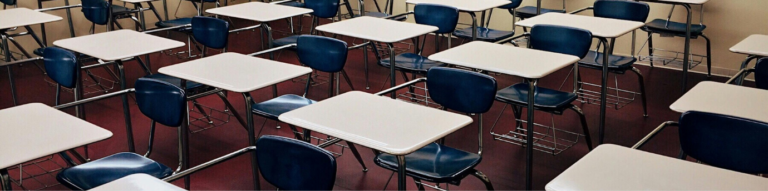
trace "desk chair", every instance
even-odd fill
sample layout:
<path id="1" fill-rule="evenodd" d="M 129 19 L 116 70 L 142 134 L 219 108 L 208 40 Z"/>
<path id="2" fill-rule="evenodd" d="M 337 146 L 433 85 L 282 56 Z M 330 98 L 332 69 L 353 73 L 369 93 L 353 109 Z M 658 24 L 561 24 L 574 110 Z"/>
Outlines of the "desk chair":
<path id="1" fill-rule="evenodd" d="M 481 180 L 485 185 L 487 190 L 494 190 L 488 177 L 481 172 L 475 169 L 482 159 L 483 113 L 487 112 L 493 104 L 497 86 L 496 80 L 492 77 L 479 73 L 459 69 L 440 67 L 429 69 L 426 80 L 423 78 L 409 82 L 409 84 L 425 81 L 430 95 L 434 101 L 442 106 L 444 110 L 453 110 L 457 112 L 471 114 L 478 114 L 478 153 L 467 152 L 444 145 L 442 140 L 438 143 L 432 143 L 412 153 L 405 156 L 406 174 L 414 179 L 419 190 L 425 190 L 422 181 L 459 185 L 466 176 L 472 175 Z M 397 172 L 398 168 L 398 161 L 396 156 L 375 151 L 377 154 L 374 160 L 377 165 L 383 168 Z"/>
<path id="2" fill-rule="evenodd" d="M 73 89 L 76 97 L 75 101 L 77 101 L 78 91 L 82 91 L 80 87 L 78 87 L 78 81 L 80 78 L 80 66 L 74 53 L 57 47 L 48 47 L 43 56 L 46 74 L 56 83 L 55 105 L 60 105 L 60 100 L 61 88 L 63 87 Z"/>
<path id="3" fill-rule="evenodd" d="M 297 43 L 251 54 L 250 56 L 256 56 L 288 48 L 295 48 L 299 59 L 300 63 L 309 67 L 313 70 L 330 73 L 328 98 L 334 95 L 334 82 L 338 80 L 338 73 L 341 73 L 352 90 L 355 90 L 350 80 L 343 68 L 346 63 L 348 51 L 347 43 L 337 39 L 322 36 L 304 35 L 300 35 L 297 39 Z M 278 117 L 282 114 L 317 102 L 305 97 L 312 83 L 312 73 L 310 73 L 305 87 L 304 94 L 300 96 L 291 94 L 284 95 L 259 103 L 252 103 L 252 114 L 263 117 L 270 120 L 279 121 Z M 295 138 L 310 142 L 311 136 L 308 131 L 304 131 L 303 136 L 294 125 L 289 125 L 294 134 Z M 347 141 L 347 144 L 365 171 L 368 170 L 353 143 Z M 338 93 L 340 87 L 336 86 L 336 92 Z M 260 129 L 264 128 L 265 122 Z"/>
<path id="4" fill-rule="evenodd" d="M 294 139 L 270 135 L 261 137 L 256 143 L 256 153 L 258 160 L 259 171 L 266 181 L 281 190 L 332 190 L 335 182 L 337 166 L 335 158 L 330 152 L 309 143 Z"/>
<path id="5" fill-rule="evenodd" d="M 312 22 L 310 28 L 310 35 L 316 34 L 315 27 L 319 25 L 319 19 L 322 18 L 327 19 L 331 19 L 336 16 L 339 11 L 340 7 L 340 0 L 304 0 L 304 8 L 312 9 L 314 11 L 311 13 L 312 17 Z M 292 44 L 296 44 L 298 38 L 302 35 L 291 35 L 291 36 L 280 38 L 274 40 L 271 47 L 280 47 Z"/>
<path id="6" fill-rule="evenodd" d="M 506 9 L 513 16 L 512 21 L 512 31 L 507 31 L 497 30 L 489 28 L 489 26 L 493 10 L 490 10 L 487 22 L 481 23 L 477 28 L 477 40 L 489 42 L 494 42 L 498 41 L 514 36 L 515 32 L 515 25 L 517 18 L 516 10 L 521 4 L 523 0 L 511 0 L 510 3 L 497 8 Z M 468 39 L 472 39 L 472 27 L 468 27 L 460 30 L 457 30 L 452 34 L 464 40 Z M 481 20 L 485 20 L 484 18 Z"/>
<path id="7" fill-rule="evenodd" d="M 633 149 L 639 149 L 659 132 L 668 126 L 679 126 L 678 133 L 680 140 L 681 152 L 679 158 L 684 159 L 689 155 L 702 163 L 720 168 L 751 174 L 763 174 L 768 173 L 768 163 L 764 163 L 768 155 L 768 145 L 765 138 L 768 134 L 768 123 L 730 116 L 718 114 L 694 111 L 690 111 L 682 114 L 679 122 L 666 122 L 654 130 L 634 146 Z"/>
<path id="8" fill-rule="evenodd" d="M 599 17 L 624 20 L 640 22 L 645 22 L 649 14 L 650 6 L 646 3 L 632 1 L 606 0 L 599 0 L 594 3 L 593 9 L 595 17 Z M 630 70 L 637 75 L 640 88 L 640 93 L 643 109 L 643 116 L 648 117 L 647 110 L 646 95 L 643 76 L 639 70 L 632 65 L 638 60 L 633 56 L 624 56 L 612 54 L 609 57 L 608 69 L 610 73 L 619 74 L 623 74 Z M 600 43 L 598 49 L 588 52 L 586 57 L 579 61 L 579 66 L 602 71 L 603 67 L 603 55 L 599 50 Z M 618 81 L 616 87 L 617 96 L 615 96 L 617 108 L 623 98 L 618 96 Z M 633 96 L 638 93 L 632 92 Z M 634 47 L 634 40 L 631 45 Z M 582 91 L 581 94 L 588 94 Z M 583 95 L 583 97 L 588 97 Z"/>
<path id="9" fill-rule="evenodd" d="M 223 53 L 227 51 L 229 30 L 229 23 L 224 20 L 210 17 L 196 16 L 191 19 L 191 39 L 197 44 L 203 45 L 201 57 L 205 57 L 208 47 L 216 49 L 221 49 Z M 198 83 L 194 82 L 188 81 L 184 90 L 190 95 L 202 94 L 211 91 L 215 91 L 216 88 Z M 177 87 L 181 87 L 181 79 L 163 74 L 158 73 L 156 74 L 151 74 L 144 77 L 147 78 L 161 80 L 177 86 Z M 202 107 L 202 106 L 197 103 L 196 99 L 191 99 L 194 106 L 205 116 L 209 123 L 213 123 L 209 116 Z"/>
<path id="10" fill-rule="evenodd" d="M 526 6 L 516 10 L 517 18 L 518 16 L 521 20 L 533 17 L 538 16 L 537 11 L 537 7 L 535 6 Z M 565 13 L 566 11 L 566 1 L 568 0 L 562 0 L 562 9 L 555 9 L 541 8 L 541 14 L 550 13 Z M 540 1 L 542 0 L 537 0 Z"/>
<path id="11" fill-rule="evenodd" d="M 686 33 L 686 23 L 675 22 L 671 20 L 676 5 L 673 5 L 668 15 L 667 19 L 656 19 L 650 22 L 646 23 L 645 27 L 640 28 L 648 33 L 647 44 L 648 42 L 649 59 L 651 67 L 653 67 L 654 53 L 655 50 L 661 50 L 653 48 L 653 40 L 652 35 L 655 33 L 660 34 L 662 37 L 667 36 L 685 37 Z M 700 14 L 699 24 L 691 24 L 691 39 L 696 39 L 700 36 L 706 40 L 707 48 L 706 46 L 707 72 L 709 78 L 711 75 L 711 46 L 710 39 L 703 32 L 707 26 L 703 24 L 704 14 L 704 6 L 702 3 Z M 689 65 L 689 68 L 693 68 L 696 65 Z M 693 56 L 693 54 L 689 55 L 682 55 L 685 56 Z"/>
<path id="12" fill-rule="evenodd" d="M 82 11 L 86 19 L 92 23 L 91 29 L 90 33 L 93 34 L 95 31 L 95 25 L 108 25 L 112 24 L 120 29 L 124 29 L 116 20 L 128 18 L 132 20 L 136 25 L 138 29 L 141 24 L 140 21 L 135 17 L 131 14 L 137 13 L 137 11 L 122 6 L 111 4 L 111 0 L 82 0 Z M 111 26 L 107 26 L 108 31 L 112 29 Z"/>
<path id="13" fill-rule="evenodd" d="M 531 30 L 529 48 L 546 51 L 576 56 L 580 58 L 584 58 L 589 50 L 592 42 L 592 33 L 586 30 L 568 27 L 541 24 L 534 26 Z M 580 118 L 581 124 L 588 148 L 592 149 L 591 137 L 585 116 L 580 108 L 571 103 L 578 98 L 575 87 L 573 92 L 564 92 L 537 86 L 535 90 L 535 100 L 534 109 L 552 114 L 561 115 L 567 109 L 573 110 Z M 507 105 L 513 106 L 513 114 L 517 120 L 516 123 L 515 131 L 520 131 L 522 127 L 521 117 L 523 108 L 527 108 L 528 104 L 529 85 L 526 83 L 519 83 L 499 90 L 496 96 L 496 101 L 506 104 L 493 126 L 490 134 L 498 137 L 502 134 L 494 133 L 493 129 L 498 121 Z M 527 123 L 533 123 L 533 119 L 528 119 Z M 528 131 L 533 131 L 533 129 L 528 129 Z"/>
<path id="14" fill-rule="evenodd" d="M 198 57 L 192 54 L 193 45 L 198 51 L 203 51 L 201 47 L 196 43 L 193 42 L 190 35 L 192 29 L 190 25 L 190 27 L 183 27 L 172 30 L 178 32 L 185 34 L 187 37 L 187 51 L 181 51 L 176 53 L 172 53 L 169 49 L 169 55 L 178 55 L 186 53 L 188 55 L 182 59 Z M 174 27 L 187 26 L 192 24 L 192 17 L 179 17 L 181 18 L 161 20 L 155 23 L 155 26 L 159 28 L 170 28 Z M 214 3 L 217 8 L 221 5 L 217 0 L 184 0 L 189 2 L 198 10 L 196 16 L 203 16 L 203 11 L 206 3 Z M 170 31 L 169 30 L 165 36 L 170 37 Z"/>
<path id="15" fill-rule="evenodd" d="M 159 178 L 164 178 L 173 174 L 174 170 L 162 164 L 147 158 L 150 153 L 151 149 L 144 156 L 129 152 L 119 153 L 63 170 L 57 176 L 57 180 L 64 185 L 72 189 L 81 190 L 87 190 L 112 181 L 132 174 L 143 173 Z M 186 92 L 177 86 L 161 80 L 146 78 L 139 78 L 135 84 L 135 92 L 138 107 L 142 114 L 143 114 L 151 119 L 151 128 L 154 129 L 156 123 L 172 127 L 179 127 L 184 122 L 186 103 Z M 179 161 L 184 160 L 181 153 L 179 153 Z"/>
<path id="16" fill-rule="evenodd" d="M 742 85 L 744 78 L 750 74 L 750 73 L 754 73 L 754 77 L 756 88 L 768 90 L 768 58 L 760 58 L 757 62 L 754 68 L 747 68 L 743 69 L 726 82 L 728 84 L 735 83 L 733 84 Z"/>
<path id="17" fill-rule="evenodd" d="M 448 48 L 451 48 L 451 35 L 455 30 L 458 23 L 459 11 L 457 8 L 448 6 L 432 4 L 418 4 L 414 6 L 414 11 L 402 15 L 414 14 L 415 22 L 419 24 L 434 26 L 439 29 L 435 32 L 435 52 L 439 51 L 440 42 L 439 37 L 447 34 Z M 445 64 L 430 60 L 426 57 L 422 55 L 423 49 L 428 34 L 425 34 L 421 42 L 421 47 L 419 47 L 419 41 L 418 37 L 412 39 L 416 47 L 413 53 L 403 53 L 395 56 L 395 68 L 400 71 L 405 81 L 409 80 L 406 73 L 411 73 L 413 78 L 418 74 L 425 75 L 429 69 L 436 67 L 447 66 Z M 378 63 L 382 67 L 390 68 L 390 58 L 379 58 L 377 55 Z M 409 88 L 409 92 L 413 94 L 413 88 Z M 387 82 L 390 75 L 387 75 Z M 373 52 L 378 52 L 375 48 Z"/>

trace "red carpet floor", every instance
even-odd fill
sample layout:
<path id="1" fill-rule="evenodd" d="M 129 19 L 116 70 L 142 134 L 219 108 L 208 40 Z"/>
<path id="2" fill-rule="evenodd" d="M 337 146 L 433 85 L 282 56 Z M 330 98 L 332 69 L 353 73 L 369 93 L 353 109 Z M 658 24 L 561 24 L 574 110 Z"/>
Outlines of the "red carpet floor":
<path id="1" fill-rule="evenodd" d="M 677 119 L 680 115 L 667 107 L 682 95 L 680 88 L 681 72 L 666 69 L 637 66 L 643 72 L 647 89 L 649 117 L 643 117 L 640 99 L 619 110 L 609 108 L 607 114 L 606 143 L 631 146 L 662 122 Z M 483 162 L 476 168 L 489 176 L 497 190 L 524 190 L 525 151 L 522 147 L 493 140 L 489 133 L 494 120 L 504 105 L 497 102 L 484 119 L 483 139 L 484 145 Z M 190 135 L 190 147 L 191 165 L 196 165 L 245 147 L 248 141 L 244 130 L 232 117 L 232 122 L 222 126 Z M 90 159 L 96 159 L 127 150 L 124 121 L 119 98 L 113 98 L 86 105 L 87 121 L 112 131 L 115 135 L 107 140 L 89 145 Z M 373 154 L 370 149 L 358 147 L 370 171 L 364 173 L 353 156 L 346 150 L 344 155 L 338 158 L 338 170 L 335 190 L 382 190 L 391 172 L 373 165 Z M 192 175 L 192 190 L 253 190 L 248 156 L 243 156 Z M 578 144 L 556 156 L 535 151 L 534 160 L 534 188 L 539 189 L 587 153 L 585 142 L 581 138 Z M 54 88 L 44 81 L 45 75 L 37 68 L 29 64 L 13 67 L 20 103 L 42 102 L 50 105 L 54 104 Z M 350 75 L 356 89 L 372 93 L 378 92 L 390 70 L 375 64 L 371 53 L 370 72 L 370 90 L 365 89 L 362 50 L 352 50 L 345 69 Z M 152 158 L 175 169 L 177 162 L 177 147 L 176 128 L 159 126 Z M 473 152 L 477 149 L 477 122 L 447 136 L 446 145 Z M 245 31 L 230 36 L 229 52 L 250 53 L 261 50 L 258 32 Z M 675 156 L 679 150 L 675 128 L 662 133 L 652 142 L 645 146 L 645 150 L 669 156 Z M 143 154 L 148 146 L 149 120 L 140 113 L 135 104 L 131 102 L 131 112 L 137 151 Z M 541 112 L 536 112 L 536 122 L 549 125 L 553 122 L 560 128 L 581 133 L 578 116 L 568 110 L 563 116 L 554 116 Z M 6 70 L 4 66 L 0 73 L 0 109 L 12 107 Z M 597 137 L 599 106 L 576 103 L 585 111 L 592 136 Z M 150 55 L 153 72 L 161 67 L 186 61 L 172 56 L 156 53 Z M 564 69 L 540 80 L 539 87 L 559 88 L 569 69 Z M 303 83 L 288 82 L 278 84 L 279 94 L 302 94 Z M 128 84 L 131 88 L 134 81 L 144 74 L 136 62 L 127 62 L 126 67 Z M 287 128 L 277 129 L 275 121 L 267 121 L 261 135 L 292 136 Z M 471 190 L 484 189 L 483 183 L 472 177 L 468 177 L 458 186 L 449 186 L 455 190 Z M 622 88 L 638 91 L 637 79 L 634 74 L 618 75 L 619 84 Z M 318 100 L 327 98 L 327 84 L 311 88 L 307 97 Z M 509 130 L 514 123 L 512 112 L 507 108 L 497 127 Z M 499 88 L 520 82 L 520 78 L 504 75 L 493 75 L 499 82 Z M 581 69 L 585 81 L 599 83 L 599 70 Z M 271 98 L 272 94 L 270 87 L 252 92 L 255 101 L 262 101 Z M 229 99 L 242 115 L 244 101 L 241 95 L 230 92 Z M 202 104 L 220 109 L 224 106 L 216 96 L 199 99 Z M 279 60 L 290 63 L 299 64 L 293 52 L 283 50 Z M 692 73 L 689 77 L 689 88 L 701 81 L 706 80 L 706 76 Z M 73 100 L 71 94 L 63 93 L 63 103 Z M 396 189 L 396 179 L 392 179 L 387 189 Z M 235 26 L 242 27 L 254 23 L 238 21 Z M 173 34 L 174 39 L 187 41 L 182 34 Z M 264 122 L 263 118 L 255 117 L 256 128 Z M 262 180 L 262 189 L 275 189 L 270 185 Z M 426 54 L 434 52 L 429 38 Z M 275 22 L 275 28 L 284 28 L 284 22 Z M 350 91 L 349 87 L 342 82 L 342 92 Z M 417 189 L 409 178 L 408 189 Z M 107 77 L 103 70 L 97 69 L 95 73 Z M 725 81 L 725 78 L 713 77 L 717 81 Z M 346 37 L 346 41 L 352 43 L 353 39 Z M 572 86 L 566 85 L 563 89 L 568 90 Z M 59 185 L 53 189 L 65 189 Z M 182 185 L 181 181 L 176 181 L 176 185 Z M 330 147 L 338 153 L 338 148 Z"/>

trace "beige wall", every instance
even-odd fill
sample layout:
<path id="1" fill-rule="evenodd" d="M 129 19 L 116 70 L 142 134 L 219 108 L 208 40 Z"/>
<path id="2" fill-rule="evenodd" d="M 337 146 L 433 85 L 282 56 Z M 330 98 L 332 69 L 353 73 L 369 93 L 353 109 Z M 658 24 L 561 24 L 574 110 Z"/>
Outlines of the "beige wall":
<path id="1" fill-rule="evenodd" d="M 705 23 L 708 27 L 705 33 L 712 38 L 713 73 L 732 75 L 746 56 L 729 52 L 729 48 L 751 34 L 768 34 L 768 12 L 761 10 L 768 6 L 768 0 L 710 0 L 705 7 Z M 168 7 L 170 18 L 194 16 L 194 10 L 190 3 L 177 0 L 168 0 Z M 58 39 L 67 38 L 69 34 L 66 21 L 52 23 L 47 25 L 48 31 L 49 44 Z M 491 28 L 507 30 L 511 30 L 511 15 L 504 10 L 497 9 L 493 15 Z M 682 51 L 684 38 L 661 38 L 655 36 L 655 47 Z M 77 36 L 88 34 L 90 23 L 82 15 L 78 7 L 72 10 Z M 672 5 L 650 3 L 651 7 L 651 13 L 649 17 L 649 21 L 655 18 L 665 18 Z M 617 41 L 616 54 L 630 54 L 630 34 Z M 567 0 L 567 10 L 571 11 L 592 5 L 595 0 Z M 693 39 L 692 44 L 692 49 L 695 54 L 705 54 L 705 44 L 704 39 Z M 679 5 L 672 20 L 684 21 L 685 10 Z M 405 0 L 395 0 L 395 13 L 401 13 L 405 11 Z M 545 7 L 556 8 L 561 7 L 560 0 L 543 0 Z M 33 8 L 37 7 L 35 0 L 19 0 L 19 6 Z M 64 0 L 56 0 L 43 3 L 45 7 L 62 6 Z M 638 50 L 645 40 L 645 32 L 638 32 L 637 46 Z M 20 40 L 27 47 L 34 47 L 32 39 L 24 36 Z M 147 20 L 150 28 L 156 20 L 152 14 L 147 12 Z M 366 10 L 376 10 L 372 0 L 366 0 Z M 694 7 L 694 21 L 698 23 L 699 7 Z M 522 6 L 535 5 L 536 0 L 525 0 Z M 49 12 L 64 17 L 64 10 Z M 230 0 L 230 4 L 246 2 L 246 0 Z M 462 21 L 469 23 L 469 16 L 464 13 Z M 385 0 L 378 0 L 383 9 Z M 104 27 L 97 27 L 97 32 L 104 31 Z M 129 26 L 129 22 L 122 21 L 123 26 Z M 701 71 L 706 69 L 700 66 L 695 69 Z M 80 2 L 77 0 L 71 0 L 73 5 Z M 156 5 L 161 8 L 161 3 L 157 0 Z M 591 15 L 591 12 L 587 11 L 581 14 Z M 640 54 L 647 55 L 645 48 Z M 354 7 L 358 7 L 354 1 Z"/>

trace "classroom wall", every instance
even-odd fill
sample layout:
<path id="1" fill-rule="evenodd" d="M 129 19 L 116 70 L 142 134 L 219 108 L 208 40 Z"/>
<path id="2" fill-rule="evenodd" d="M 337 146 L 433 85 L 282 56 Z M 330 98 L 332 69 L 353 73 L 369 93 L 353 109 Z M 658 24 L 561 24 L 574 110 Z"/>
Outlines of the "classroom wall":
<path id="1" fill-rule="evenodd" d="M 728 49 L 751 34 L 768 34 L 768 12 L 761 10 L 768 6 L 768 0 L 711 0 L 705 5 L 704 22 L 708 27 L 705 33 L 712 39 L 713 73 L 724 75 L 731 75 L 736 72 L 745 56 L 739 54 L 731 53 Z M 195 12 L 190 3 L 183 0 L 168 0 L 168 9 L 170 18 L 194 16 Z M 56 40 L 70 37 L 66 20 L 46 24 L 49 45 Z M 511 15 L 505 10 L 496 9 L 492 17 L 491 28 L 497 29 L 508 30 L 512 28 Z M 80 8 L 73 8 L 72 12 L 76 35 L 80 36 L 88 33 L 91 24 L 82 15 Z M 659 38 L 656 34 L 654 44 L 658 48 L 683 51 L 684 38 Z M 666 18 L 671 5 L 650 3 L 651 7 L 649 21 L 655 18 Z M 627 35 L 617 40 L 616 54 L 630 55 L 631 35 Z M 572 11 L 592 5 L 595 0 L 565 0 L 567 4 L 567 10 Z M 692 49 L 694 54 L 704 54 L 706 45 L 704 39 L 692 39 Z M 551 8 L 560 8 L 562 0 L 543 0 L 543 6 Z M 37 8 L 37 0 L 19 0 L 19 7 Z M 672 20 L 684 21 L 685 15 L 685 9 L 678 6 Z M 395 13 L 405 13 L 405 0 L 395 0 Z M 18 39 L 29 50 L 35 47 L 33 39 L 26 37 L 22 37 Z M 64 6 L 64 0 L 43 1 L 43 7 Z M 636 40 L 638 50 L 645 41 L 646 34 L 640 31 Z M 152 28 L 156 19 L 150 12 L 146 12 L 148 28 Z M 376 9 L 372 0 L 366 0 L 365 9 L 371 11 Z M 694 22 L 698 22 L 700 7 L 694 7 Z M 65 10 L 57 10 L 49 13 L 65 17 Z M 523 6 L 535 5 L 536 0 L 524 0 Z M 462 14 L 462 22 L 470 23 L 470 17 L 466 14 Z M 160 0 L 155 2 L 162 16 L 164 16 Z M 230 5 L 244 2 L 248 0 L 229 0 Z M 125 20 L 121 22 L 125 27 L 133 27 L 132 23 Z M 693 70 L 700 71 L 706 71 L 705 66 L 701 65 Z M 106 28 L 96 26 L 96 32 L 103 32 Z M 78 4 L 80 0 L 70 0 L 72 4 Z M 379 0 L 379 4 L 383 8 L 385 0 Z M 647 55 L 647 49 L 643 49 L 640 54 Z M 591 11 L 584 11 L 583 15 L 591 15 Z M 39 31 L 38 26 L 34 26 L 35 31 Z M 119 1 L 115 0 L 116 4 L 123 4 Z M 356 0 L 352 6 L 357 7 Z"/>

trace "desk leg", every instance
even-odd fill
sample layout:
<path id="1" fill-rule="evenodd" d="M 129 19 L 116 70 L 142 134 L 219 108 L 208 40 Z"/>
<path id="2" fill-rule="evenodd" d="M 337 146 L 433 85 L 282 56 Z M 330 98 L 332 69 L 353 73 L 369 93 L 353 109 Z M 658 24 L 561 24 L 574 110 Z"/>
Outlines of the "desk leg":
<path id="1" fill-rule="evenodd" d="M 474 12 L 468 12 L 469 14 L 472 18 L 472 41 L 475 41 L 477 37 L 477 31 L 478 27 L 476 15 Z"/>
<path id="2" fill-rule="evenodd" d="M 536 14 L 537 16 L 541 14 L 541 8 L 542 0 L 537 0 L 537 10 Z"/>
<path id="3" fill-rule="evenodd" d="M 1 169 L 0 172 L 0 183 L 2 186 L 2 190 L 12 190 L 11 183 L 12 185 L 7 169 Z"/>
<path id="4" fill-rule="evenodd" d="M 247 124 L 246 128 L 248 132 L 249 146 L 255 146 L 256 144 L 255 130 L 254 129 L 253 115 L 249 113 L 252 109 L 253 98 L 251 97 L 250 93 L 246 92 L 242 93 L 244 97 L 245 101 L 245 106 L 247 114 L 246 113 Z M 259 170 L 257 164 L 256 152 L 251 152 L 251 163 L 253 175 L 254 189 L 256 190 L 260 190 L 259 174 L 258 176 Z"/>
<path id="5" fill-rule="evenodd" d="M 405 156 L 403 155 L 399 155 L 398 157 L 397 155 L 398 169 L 398 190 L 406 190 L 406 182 L 405 184 L 406 178 L 406 163 Z"/>
<path id="6" fill-rule="evenodd" d="M 6 67 L 8 74 L 11 91 L 12 97 L 13 102 L 14 106 L 18 105 L 17 97 L 14 79 L 13 76 L 12 67 L 13 66 L 10 65 L 6 66 Z M 4 34 L 0 34 L 0 38 L 2 38 L 3 53 L 5 58 L 4 60 L 6 63 L 11 61 L 11 53 L 9 48 L 10 48 L 8 40 L 8 37 Z"/>
<path id="7" fill-rule="evenodd" d="M 127 137 L 129 152 L 135 152 L 133 134 L 130 115 L 130 111 L 127 94 L 122 94 L 121 96 L 124 113 L 126 128 Z M 126 82 L 124 68 L 123 64 L 121 60 L 116 60 L 116 67 L 118 71 L 120 79 L 120 86 L 121 90 L 126 89 Z"/>
<path id="8" fill-rule="evenodd" d="M 75 33 L 73 25 L 73 22 L 70 9 L 66 9 L 67 19 L 69 27 L 70 35 L 73 39 L 75 37 Z M 69 6 L 69 0 L 64 0 L 65 6 Z M 47 44 L 46 45 L 47 47 Z"/>
<path id="9" fill-rule="evenodd" d="M 388 46 L 390 51 L 390 80 L 391 78 L 390 84 L 391 86 L 389 87 L 395 87 L 396 85 L 396 73 L 395 69 L 396 61 L 395 56 L 396 58 L 395 52 L 395 48 L 393 43 L 387 43 Z M 393 91 L 391 94 L 391 98 L 394 99 L 396 98 L 396 91 Z"/>
<path id="10" fill-rule="evenodd" d="M 152 2 L 148 2 L 149 9 L 151 9 L 153 13 L 159 21 L 163 21 L 162 17 L 160 15 L 157 11 L 156 7 L 154 6 Z M 167 21 L 167 18 L 166 19 Z"/>
<path id="11" fill-rule="evenodd" d="M 608 69 L 607 64 L 603 64 L 602 72 L 600 100 L 600 116 L 599 121 L 598 146 L 604 142 L 604 136 L 606 112 L 606 107 L 607 89 Z M 603 55 L 603 63 L 608 63 L 609 54 L 610 54 L 613 44 L 608 44 L 608 41 L 604 38 L 599 38 L 599 41 L 605 45 Z"/>
<path id="12" fill-rule="evenodd" d="M 687 11 L 686 31 L 685 40 L 684 50 L 683 67 L 682 91 L 682 95 L 686 92 L 687 88 L 688 72 L 690 57 L 690 51 L 691 31 L 692 13 L 691 6 L 688 4 L 683 4 L 683 7 L 685 7 Z M 606 63 L 608 62 L 603 62 Z"/>
<path id="13" fill-rule="evenodd" d="M 163 7 L 165 20 L 168 21 L 169 19 L 168 8 L 167 4 L 167 0 L 162 0 Z"/>
<path id="14" fill-rule="evenodd" d="M 146 26 L 144 10 L 142 5 L 140 4 L 142 3 L 136 3 L 135 6 L 135 8 L 138 8 L 139 12 L 138 11 L 140 21 L 141 29 L 142 31 L 146 31 Z M 151 2 L 147 2 L 150 3 L 151 5 Z"/>
<path id="15" fill-rule="evenodd" d="M 227 108 L 233 108 L 228 111 L 231 111 L 232 113 L 245 130 L 248 130 L 246 121 L 242 119 L 242 118 L 239 114 L 234 108 L 231 103 L 227 100 L 227 97 L 224 92 L 218 92 L 217 94 L 222 100 Z M 249 111 L 248 113 L 247 111 L 246 114 L 250 115 Z"/>
<path id="16" fill-rule="evenodd" d="M 180 127 L 177 129 L 179 141 L 179 167 L 177 171 L 189 169 L 189 134 L 188 130 L 189 126 L 189 107 L 186 101 L 185 102 L 184 116 Z M 184 187 L 186 190 L 190 190 L 190 177 L 185 175 L 184 180 Z M 181 78 L 180 83 L 181 87 L 186 87 L 187 81 Z"/>
<path id="17" fill-rule="evenodd" d="M 532 79 L 528 79 L 529 88 L 528 93 L 527 119 L 528 120 L 526 134 L 526 168 L 525 172 L 526 180 L 526 190 L 532 190 L 532 184 L 533 154 L 533 149 L 534 143 L 533 145 L 534 138 L 533 140 L 534 132 L 534 114 L 535 108 L 534 108 L 536 85 L 537 81 Z"/>
<path id="18" fill-rule="evenodd" d="M 265 30 L 267 37 L 267 49 L 269 49 L 273 48 L 273 41 L 272 32 L 271 28 L 267 22 L 264 22 L 260 24 L 263 26 L 263 30 Z M 269 58 L 270 60 L 274 60 L 274 52 L 270 52 L 269 54 Z"/>
<path id="19" fill-rule="evenodd" d="M 366 89 L 370 89 L 369 80 L 368 62 L 368 45 L 361 47 L 363 48 L 362 52 L 363 51 L 364 68 L 366 84 Z M 367 41 L 363 43 L 371 43 L 373 42 Z"/>
<path id="20" fill-rule="evenodd" d="M 753 55 L 749 55 L 743 62 L 740 68 L 740 70 L 742 70 L 748 67 L 748 64 L 753 60 L 759 58 L 758 56 Z M 738 78 L 735 82 L 735 84 L 740 85 L 744 84 L 743 83 L 743 81 L 746 76 L 746 75 L 741 76 L 743 77 Z"/>

